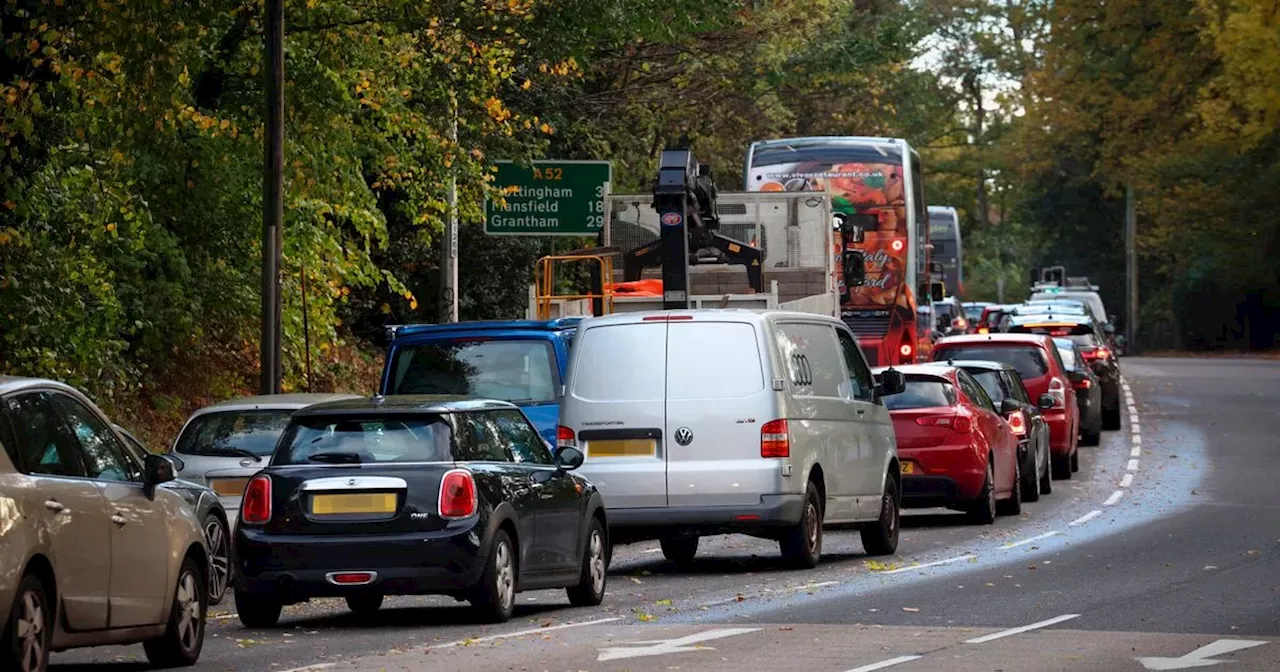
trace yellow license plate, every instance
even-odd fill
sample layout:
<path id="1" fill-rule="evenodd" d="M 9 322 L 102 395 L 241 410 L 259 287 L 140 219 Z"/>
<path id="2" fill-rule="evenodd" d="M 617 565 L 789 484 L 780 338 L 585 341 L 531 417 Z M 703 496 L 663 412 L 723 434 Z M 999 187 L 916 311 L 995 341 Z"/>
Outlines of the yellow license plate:
<path id="1" fill-rule="evenodd" d="M 220 496 L 241 496 L 248 482 L 248 478 L 235 478 L 231 479 L 211 479 L 210 484 L 211 489 Z"/>
<path id="2" fill-rule="evenodd" d="M 916 472 L 915 465 L 910 462 L 900 462 L 900 472 L 903 474 L 913 474 Z"/>
<path id="3" fill-rule="evenodd" d="M 653 457 L 656 453 L 656 441 L 652 439 L 629 439 L 627 440 L 599 440 L 587 442 L 587 454 L 592 457 Z"/>
<path id="4" fill-rule="evenodd" d="M 375 493 L 373 494 L 348 494 L 314 495 L 311 500 L 311 513 L 315 515 L 370 514 L 387 514 L 396 512 L 397 497 L 396 493 Z"/>

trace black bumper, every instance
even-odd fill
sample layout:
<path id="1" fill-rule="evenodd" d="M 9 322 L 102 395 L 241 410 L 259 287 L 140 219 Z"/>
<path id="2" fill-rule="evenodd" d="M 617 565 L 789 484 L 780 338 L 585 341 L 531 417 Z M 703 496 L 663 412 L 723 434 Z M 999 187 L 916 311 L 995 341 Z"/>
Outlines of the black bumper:
<path id="1" fill-rule="evenodd" d="M 753 534 L 795 526 L 800 522 L 805 496 L 798 494 L 783 495 L 761 495 L 759 505 L 743 505 L 699 507 L 665 507 L 618 509 L 606 508 L 611 534 L 617 543 L 685 534 L 707 535 L 733 533 Z"/>
<path id="2" fill-rule="evenodd" d="M 438 531 L 388 535 L 319 535 L 273 534 L 239 525 L 235 531 L 233 554 L 234 579 L 238 588 L 248 593 L 276 595 L 286 603 L 317 597 L 337 597 L 373 593 L 385 595 L 446 594 L 464 591 L 475 586 L 483 573 L 488 547 L 481 528 L 475 525 L 461 525 Z M 334 572 L 367 572 L 376 572 L 376 579 L 365 585 L 335 585 L 326 576 Z"/>
<path id="3" fill-rule="evenodd" d="M 954 480 L 945 476 L 902 476 L 902 487 L 903 491 L 902 508 L 919 508 L 952 507 L 961 503 L 958 488 Z"/>

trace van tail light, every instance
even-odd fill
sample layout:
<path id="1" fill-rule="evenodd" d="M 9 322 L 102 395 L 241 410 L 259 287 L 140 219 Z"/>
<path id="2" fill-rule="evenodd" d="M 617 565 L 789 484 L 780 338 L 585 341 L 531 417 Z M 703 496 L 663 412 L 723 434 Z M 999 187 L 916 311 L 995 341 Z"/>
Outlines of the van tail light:
<path id="1" fill-rule="evenodd" d="M 242 498 L 240 510 L 240 518 L 242 523 L 253 524 L 262 524 L 270 521 L 272 514 L 272 482 L 270 476 L 264 475 L 259 475 L 254 477 L 248 482 Z"/>
<path id="2" fill-rule="evenodd" d="M 964 434 L 972 431 L 972 421 L 968 416 L 957 414 L 958 415 L 930 416 L 916 418 L 915 423 L 921 426 L 947 427 L 958 433 Z"/>
<path id="3" fill-rule="evenodd" d="M 557 448 L 570 447 L 577 447 L 577 442 L 575 432 L 570 427 L 562 426 L 557 426 Z"/>
<path id="4" fill-rule="evenodd" d="M 1054 408 L 1065 408 L 1066 402 L 1066 397 L 1065 384 L 1060 378 L 1054 377 L 1050 382 L 1048 390 L 1048 394 L 1054 398 Z"/>
<path id="5" fill-rule="evenodd" d="M 1021 437 L 1027 435 L 1027 426 L 1026 417 L 1023 411 L 1015 411 L 1009 416 L 1008 420 L 1010 428 L 1015 436 Z"/>
<path id="6" fill-rule="evenodd" d="M 441 481 L 438 505 L 438 512 L 440 517 L 446 519 L 458 519 L 470 517 L 476 513 L 478 505 L 477 490 L 473 475 L 469 471 L 462 469 L 454 469 L 445 473 Z"/>
<path id="7" fill-rule="evenodd" d="M 760 452 L 762 458 L 782 458 L 789 457 L 789 430 L 787 420 L 782 419 L 770 421 L 764 424 L 761 429 L 761 441 Z"/>

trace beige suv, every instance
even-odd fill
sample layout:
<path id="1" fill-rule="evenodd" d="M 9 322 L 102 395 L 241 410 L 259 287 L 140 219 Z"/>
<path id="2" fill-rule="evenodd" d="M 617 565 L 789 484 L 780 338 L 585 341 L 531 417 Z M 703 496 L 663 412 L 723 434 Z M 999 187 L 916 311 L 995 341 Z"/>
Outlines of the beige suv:
<path id="1" fill-rule="evenodd" d="M 160 455 L 147 455 L 142 463 L 131 455 L 100 410 L 74 388 L 51 381 L 0 376 L 0 546 L 0 612 L 5 614 L 0 643 L 0 669 L 44 672 L 51 651 L 97 645 L 143 643 L 149 661 L 161 667 L 194 665 L 202 650 L 208 596 L 206 544 L 199 521 L 181 495 L 157 486 L 174 478 L 173 462 Z"/>

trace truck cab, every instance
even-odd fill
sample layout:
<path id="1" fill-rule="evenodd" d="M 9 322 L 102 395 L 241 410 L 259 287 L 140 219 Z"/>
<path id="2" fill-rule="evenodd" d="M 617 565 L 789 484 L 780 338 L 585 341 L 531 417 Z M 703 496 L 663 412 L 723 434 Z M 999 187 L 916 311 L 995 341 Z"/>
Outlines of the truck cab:
<path id="1" fill-rule="evenodd" d="M 565 382 L 570 349 L 580 317 L 568 317 L 551 320 L 486 321 L 393 327 L 380 387 L 380 395 L 422 394 L 459 395 L 503 400 L 517 404 L 549 444 L 555 445 L 562 386 Z"/>

